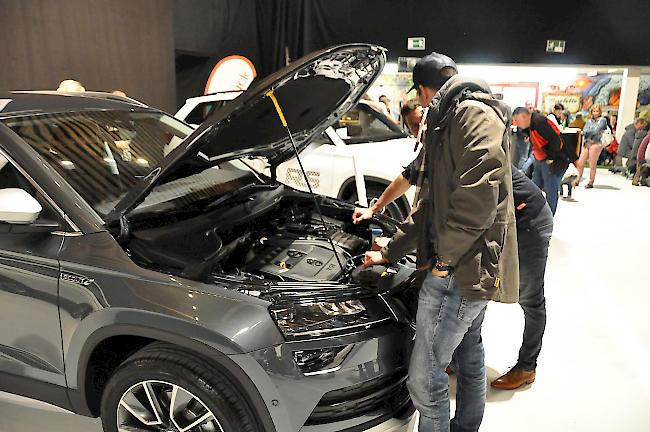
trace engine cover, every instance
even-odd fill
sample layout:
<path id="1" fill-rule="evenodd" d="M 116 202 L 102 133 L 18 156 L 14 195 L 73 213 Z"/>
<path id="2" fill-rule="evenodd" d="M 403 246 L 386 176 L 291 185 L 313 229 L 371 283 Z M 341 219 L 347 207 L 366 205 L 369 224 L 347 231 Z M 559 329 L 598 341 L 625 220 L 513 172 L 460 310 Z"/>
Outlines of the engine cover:
<path id="1" fill-rule="evenodd" d="M 328 281 L 335 280 L 343 273 L 327 239 L 313 238 L 294 238 L 278 235 L 264 240 L 261 245 L 252 251 L 253 258 L 246 265 L 246 271 L 275 277 L 282 280 L 303 281 Z M 345 265 L 347 258 L 342 248 L 334 245 L 341 262 Z"/>

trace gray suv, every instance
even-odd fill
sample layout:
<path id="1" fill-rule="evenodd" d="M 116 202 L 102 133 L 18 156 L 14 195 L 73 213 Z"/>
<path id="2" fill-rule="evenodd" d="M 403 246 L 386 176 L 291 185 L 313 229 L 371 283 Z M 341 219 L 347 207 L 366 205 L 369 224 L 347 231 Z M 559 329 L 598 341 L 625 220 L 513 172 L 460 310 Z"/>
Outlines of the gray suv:
<path id="1" fill-rule="evenodd" d="M 330 124 L 356 103 L 381 70 L 385 60 L 382 48 L 357 43 L 317 52 L 270 76 L 215 113 L 196 130 L 162 112 L 124 98 L 93 93 L 73 94 L 18 92 L 0 95 L 0 390 L 42 400 L 87 416 L 101 416 L 105 431 L 247 432 L 258 431 L 361 431 L 395 417 L 409 418 L 413 411 L 405 384 L 409 348 L 413 335 L 414 266 L 409 258 L 390 268 L 361 269 L 361 256 L 376 235 L 394 233 L 397 222 L 382 216 L 362 225 L 351 225 L 351 204 L 300 192 L 275 181 L 275 167 L 305 149 Z"/>

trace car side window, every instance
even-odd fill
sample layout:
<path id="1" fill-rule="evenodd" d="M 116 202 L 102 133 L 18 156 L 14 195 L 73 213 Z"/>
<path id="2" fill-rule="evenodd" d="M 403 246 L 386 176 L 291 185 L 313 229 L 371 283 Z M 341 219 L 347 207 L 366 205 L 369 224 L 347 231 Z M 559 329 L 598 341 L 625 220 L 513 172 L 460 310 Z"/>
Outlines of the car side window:
<path id="1" fill-rule="evenodd" d="M 203 123 L 209 116 L 211 114 L 225 105 L 228 101 L 212 101 L 208 102 L 203 102 L 198 104 L 187 116 L 184 121 L 190 124 L 197 125 Z"/>
<path id="2" fill-rule="evenodd" d="M 346 143 L 347 144 L 353 144 L 371 142 L 379 142 L 406 136 L 399 128 L 398 124 L 391 124 L 391 120 L 382 115 L 363 103 L 359 103 L 352 109 L 342 116 L 335 128 Z"/>

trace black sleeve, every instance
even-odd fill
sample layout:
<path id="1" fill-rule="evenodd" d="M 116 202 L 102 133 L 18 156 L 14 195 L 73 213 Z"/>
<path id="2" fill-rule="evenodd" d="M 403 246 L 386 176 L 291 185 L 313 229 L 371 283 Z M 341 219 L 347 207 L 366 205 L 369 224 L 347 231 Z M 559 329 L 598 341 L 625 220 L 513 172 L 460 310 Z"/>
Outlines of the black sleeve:
<path id="1" fill-rule="evenodd" d="M 415 185 L 415 184 L 417 180 L 417 168 L 415 165 L 417 159 L 414 159 L 409 165 L 405 167 L 404 172 L 403 170 L 402 175 L 411 185 Z"/>
<path id="2" fill-rule="evenodd" d="M 416 185 L 418 179 L 420 166 L 421 164 L 421 160 L 424 156 L 424 151 L 422 147 L 417 157 L 406 167 L 402 173 L 402 175 L 412 186 Z"/>
<path id="3" fill-rule="evenodd" d="M 540 120 L 536 122 L 535 129 L 546 141 L 547 139 L 546 153 L 549 160 L 554 160 L 558 159 L 562 160 L 565 159 L 562 149 L 561 140 L 560 136 L 550 124 L 548 119 L 542 116 L 541 116 Z"/>
<path id="4" fill-rule="evenodd" d="M 516 167 L 512 167 L 512 178 L 513 190 L 514 204 L 515 208 L 526 201 L 526 196 L 523 177 L 526 177 Z"/>

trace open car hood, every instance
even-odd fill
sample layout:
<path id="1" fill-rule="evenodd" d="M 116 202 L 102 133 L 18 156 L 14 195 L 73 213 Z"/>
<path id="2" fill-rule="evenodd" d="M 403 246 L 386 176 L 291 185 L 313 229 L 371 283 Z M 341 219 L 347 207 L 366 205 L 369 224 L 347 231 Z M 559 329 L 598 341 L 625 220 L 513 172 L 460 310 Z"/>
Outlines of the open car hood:
<path id="1" fill-rule="evenodd" d="M 255 84 L 240 96 L 212 114 L 189 136 L 164 159 L 142 182 L 140 186 L 124 197 L 108 217 L 109 221 L 118 219 L 137 206 L 146 196 L 156 183 L 175 173 L 190 175 L 227 160 L 244 156 L 265 157 L 273 168 L 295 156 L 287 130 L 282 123 L 269 92 L 273 93 L 290 129 L 298 151 L 308 146 L 313 138 L 319 135 L 338 118 L 355 105 L 381 72 L 385 63 L 385 50 L 378 46 L 367 44 L 349 44 L 318 51 L 300 59 Z"/>

